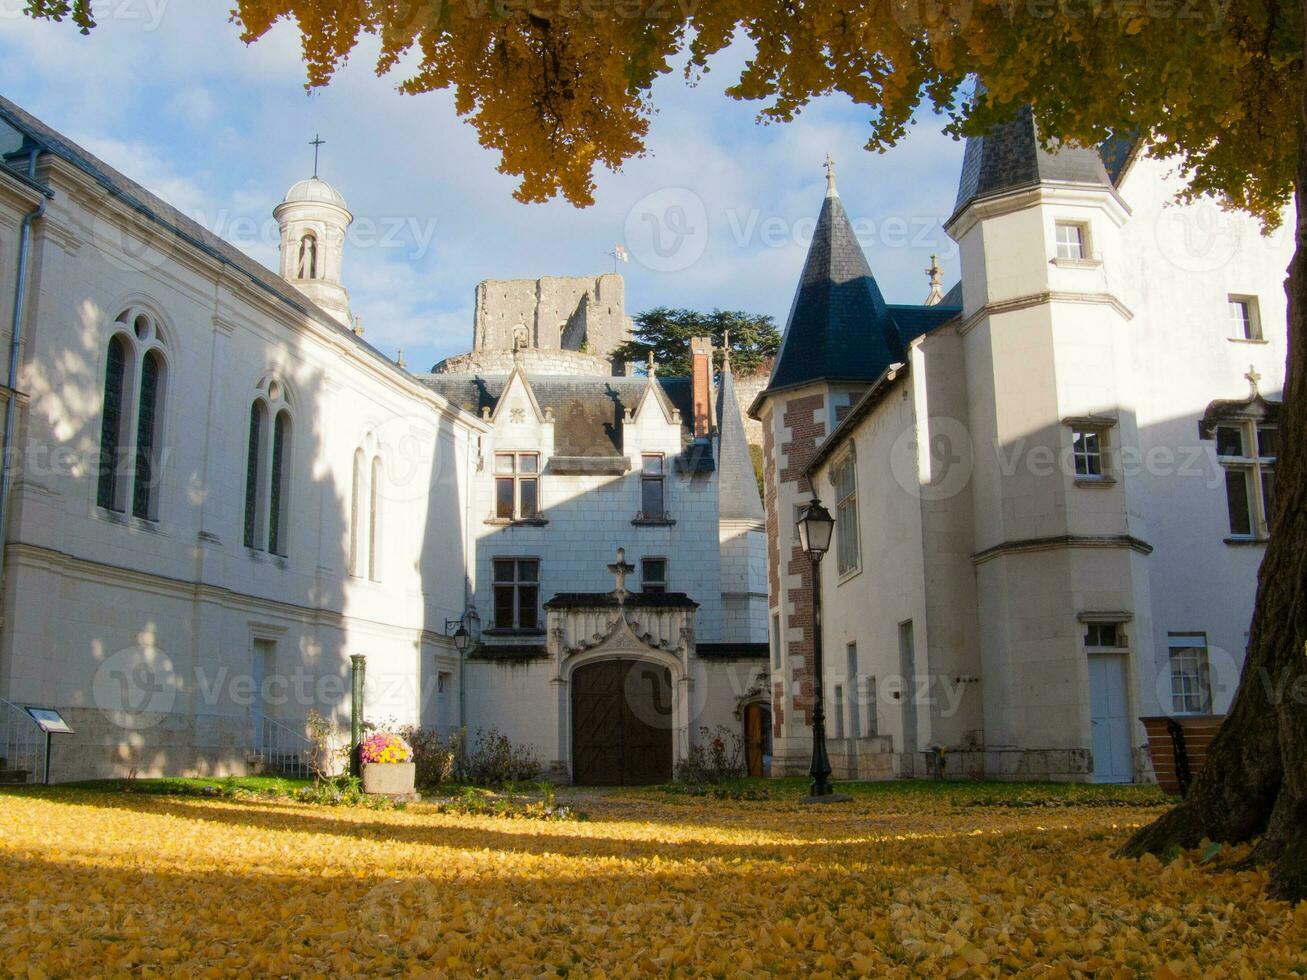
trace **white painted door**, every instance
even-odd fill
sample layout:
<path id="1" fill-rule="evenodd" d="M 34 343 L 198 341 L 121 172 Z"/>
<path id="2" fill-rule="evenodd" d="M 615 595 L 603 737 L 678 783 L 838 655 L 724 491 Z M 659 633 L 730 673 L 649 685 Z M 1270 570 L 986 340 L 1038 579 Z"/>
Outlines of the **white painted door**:
<path id="1" fill-rule="evenodd" d="M 1130 721 L 1128 717 L 1125 657 L 1112 655 L 1093 655 L 1088 658 L 1091 694 L 1092 744 L 1095 782 L 1110 783 L 1132 782 L 1134 777 L 1131 757 Z"/>

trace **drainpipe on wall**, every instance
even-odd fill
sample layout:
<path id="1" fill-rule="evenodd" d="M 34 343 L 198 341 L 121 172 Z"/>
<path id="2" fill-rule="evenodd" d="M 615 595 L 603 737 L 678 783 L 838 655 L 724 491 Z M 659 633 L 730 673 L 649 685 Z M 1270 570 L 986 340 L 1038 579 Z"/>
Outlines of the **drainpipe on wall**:
<path id="1" fill-rule="evenodd" d="M 6 380 L 7 389 L 2 452 L 0 456 L 0 577 L 3 577 L 7 534 L 9 499 L 12 480 L 12 453 L 17 417 L 16 397 L 28 268 L 30 260 L 32 228 L 34 223 L 44 215 L 49 191 L 34 209 L 22 218 L 20 228 L 17 271 L 11 328 L 11 339 Z M 28 169 L 28 182 L 35 182 L 37 159 L 41 150 L 34 146 L 30 155 Z"/>

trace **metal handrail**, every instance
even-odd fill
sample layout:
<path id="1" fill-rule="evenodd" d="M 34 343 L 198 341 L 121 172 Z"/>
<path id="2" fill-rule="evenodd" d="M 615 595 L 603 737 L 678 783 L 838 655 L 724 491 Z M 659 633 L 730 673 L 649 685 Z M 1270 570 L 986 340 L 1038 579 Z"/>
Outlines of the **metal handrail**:
<path id="1" fill-rule="evenodd" d="M 307 737 L 271 718 L 264 716 L 261 720 L 259 739 L 254 748 L 254 753 L 259 760 L 263 771 L 293 776 L 308 776 L 314 773 L 314 747 Z"/>
<path id="2" fill-rule="evenodd" d="M 13 778 L 22 777 L 17 781 L 26 782 L 34 778 L 44 779 L 46 746 L 46 736 L 26 710 L 0 697 L 0 771 Z"/>

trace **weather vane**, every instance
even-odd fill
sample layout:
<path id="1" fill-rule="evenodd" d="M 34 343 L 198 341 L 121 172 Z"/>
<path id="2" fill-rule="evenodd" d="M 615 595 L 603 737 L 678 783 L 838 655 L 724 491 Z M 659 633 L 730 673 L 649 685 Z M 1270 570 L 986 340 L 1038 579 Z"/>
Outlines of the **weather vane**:
<path id="1" fill-rule="evenodd" d="M 314 166 L 313 177 L 318 179 L 319 159 L 319 154 L 320 148 L 326 141 L 322 140 L 319 134 L 315 134 L 315 139 L 309 143 L 314 149 Z"/>

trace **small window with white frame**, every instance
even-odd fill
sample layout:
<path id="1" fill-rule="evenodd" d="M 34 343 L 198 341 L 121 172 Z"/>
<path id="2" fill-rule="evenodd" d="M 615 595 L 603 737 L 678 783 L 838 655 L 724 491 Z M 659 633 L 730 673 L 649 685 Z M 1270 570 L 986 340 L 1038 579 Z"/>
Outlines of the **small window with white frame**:
<path id="1" fill-rule="evenodd" d="M 1061 260 L 1078 261 L 1084 260 L 1089 258 L 1087 243 L 1088 238 L 1086 225 L 1080 222 L 1064 222 L 1058 221 L 1055 226 L 1056 257 Z"/>
<path id="2" fill-rule="evenodd" d="M 1107 429 L 1103 427 L 1095 427 L 1077 424 L 1072 427 L 1072 454 L 1074 473 L 1076 480 L 1108 480 L 1110 475 L 1107 450 Z"/>
<path id="3" fill-rule="evenodd" d="M 1241 295 L 1229 295 L 1228 304 L 1232 340 L 1259 341 L 1263 340 L 1257 299 L 1253 296 Z"/>
<path id="4" fill-rule="evenodd" d="M 1178 714 L 1207 714 L 1213 711 L 1207 639 L 1205 633 L 1170 633 L 1168 639 L 1169 662 L 1171 685 L 1172 712 Z"/>
<path id="5" fill-rule="evenodd" d="M 1268 537 L 1274 506 L 1274 474 L 1278 448 L 1278 427 L 1261 420 L 1231 418 L 1216 425 L 1214 429 L 1218 461 L 1225 470 L 1225 484 L 1230 536 L 1235 539 L 1259 540 Z"/>

